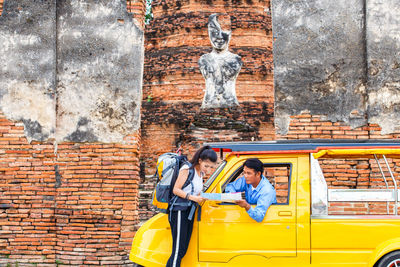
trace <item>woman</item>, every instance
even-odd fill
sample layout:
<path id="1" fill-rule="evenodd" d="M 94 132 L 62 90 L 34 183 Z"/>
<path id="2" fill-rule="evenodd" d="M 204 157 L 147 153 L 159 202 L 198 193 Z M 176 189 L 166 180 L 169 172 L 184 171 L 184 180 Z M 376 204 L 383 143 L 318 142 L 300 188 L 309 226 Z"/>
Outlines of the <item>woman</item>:
<path id="1" fill-rule="evenodd" d="M 204 146 L 196 152 L 190 162 L 190 165 L 185 165 L 180 169 L 179 174 L 173 189 L 173 194 L 176 195 L 175 202 L 177 201 L 181 203 L 174 208 L 174 204 L 170 210 L 169 221 L 171 228 L 173 243 L 172 253 L 167 263 L 166 267 L 175 267 L 180 266 L 182 258 L 183 258 L 187 251 L 190 239 L 192 233 L 194 217 L 192 208 L 195 203 L 200 203 L 205 199 L 200 196 L 203 186 L 203 176 L 206 174 L 210 174 L 217 160 L 217 153 L 208 146 Z M 184 186 L 189 176 L 189 173 L 193 173 L 194 170 L 193 181 L 186 186 Z M 182 205 L 186 203 L 189 205 Z"/>

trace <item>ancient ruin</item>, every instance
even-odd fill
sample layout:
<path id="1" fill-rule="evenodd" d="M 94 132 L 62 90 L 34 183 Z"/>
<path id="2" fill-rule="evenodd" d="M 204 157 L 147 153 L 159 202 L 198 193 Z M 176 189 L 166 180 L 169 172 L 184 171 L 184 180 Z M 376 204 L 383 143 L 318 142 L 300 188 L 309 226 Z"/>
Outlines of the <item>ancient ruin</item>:
<path id="1" fill-rule="evenodd" d="M 213 14 L 209 17 L 208 28 L 208 33 L 213 49 L 211 53 L 202 55 L 199 61 L 200 70 L 206 81 L 206 86 L 205 93 L 202 105 L 202 108 L 214 108 L 227 107 L 239 105 L 236 95 L 235 82 L 242 65 L 241 57 L 228 51 L 229 42 L 231 37 L 231 30 L 223 28 L 220 22 L 221 15 Z M 229 15 L 227 21 L 230 22 Z"/>

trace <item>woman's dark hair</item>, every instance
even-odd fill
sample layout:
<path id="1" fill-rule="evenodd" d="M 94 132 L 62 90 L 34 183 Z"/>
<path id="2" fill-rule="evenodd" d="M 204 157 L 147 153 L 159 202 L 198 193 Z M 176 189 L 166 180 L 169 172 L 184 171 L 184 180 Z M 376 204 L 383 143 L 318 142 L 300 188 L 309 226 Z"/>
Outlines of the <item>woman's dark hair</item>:
<path id="1" fill-rule="evenodd" d="M 209 146 L 204 146 L 198 150 L 197 151 L 194 155 L 192 159 L 190 160 L 191 166 L 192 164 L 191 168 L 194 168 L 195 165 L 199 164 L 199 159 L 204 160 L 209 160 L 212 162 L 216 162 L 218 157 L 217 156 L 216 152 Z"/>
<path id="2" fill-rule="evenodd" d="M 262 172 L 260 173 L 263 174 L 263 164 L 259 159 L 255 158 L 249 158 L 244 162 L 243 167 L 245 166 L 254 170 L 255 170 L 256 174 L 258 172 Z"/>

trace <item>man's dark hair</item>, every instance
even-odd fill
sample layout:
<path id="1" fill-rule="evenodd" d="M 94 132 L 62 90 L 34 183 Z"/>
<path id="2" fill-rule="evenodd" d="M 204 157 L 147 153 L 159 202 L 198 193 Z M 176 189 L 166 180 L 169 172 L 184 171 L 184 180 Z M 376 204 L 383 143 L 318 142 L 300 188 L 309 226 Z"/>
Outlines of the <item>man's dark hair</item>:
<path id="1" fill-rule="evenodd" d="M 243 167 L 245 166 L 254 170 L 256 173 L 259 172 L 260 172 L 262 176 L 263 172 L 263 164 L 259 159 L 255 158 L 249 158 L 244 162 Z"/>

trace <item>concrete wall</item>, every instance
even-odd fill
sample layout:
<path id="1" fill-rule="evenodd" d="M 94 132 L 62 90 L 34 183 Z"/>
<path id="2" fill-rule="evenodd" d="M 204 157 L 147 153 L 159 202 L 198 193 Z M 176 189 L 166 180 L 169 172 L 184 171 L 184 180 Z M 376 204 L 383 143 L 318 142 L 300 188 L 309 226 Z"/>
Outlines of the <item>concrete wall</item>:
<path id="1" fill-rule="evenodd" d="M 0 64 L 0 110 L 11 120 L 23 121 L 26 135 L 30 139 L 42 141 L 55 136 L 56 110 L 56 77 L 55 73 L 56 65 L 56 15 L 55 1 L 42 1 L 38 3 L 34 1 L 5 1 L 4 10 L 0 19 L 0 60 L 3 64 Z M 43 9 L 48 11 L 43 13 Z"/>
<path id="2" fill-rule="evenodd" d="M 377 123 L 382 129 L 382 134 L 398 131 L 399 114 L 396 107 L 399 102 L 398 92 L 400 88 L 399 79 L 399 52 L 400 25 L 397 16 L 399 9 L 399 1 L 358 0 L 351 3 L 343 0 L 336 1 L 320 0 L 280 1 L 274 0 L 272 4 L 274 45 L 275 83 L 275 120 L 278 133 L 284 135 L 289 132 L 290 116 L 308 112 L 312 115 L 324 115 L 330 122 L 343 121 L 353 129 L 369 123 Z"/>
<path id="3" fill-rule="evenodd" d="M 0 59 L 3 63 L 0 68 L 0 108 L 8 119 L 24 122 L 26 134 L 29 140 L 45 140 L 55 138 L 57 142 L 67 141 L 88 141 L 121 142 L 125 136 L 139 128 L 142 78 L 143 68 L 143 33 L 133 21 L 132 16 L 126 12 L 126 2 L 121 0 L 91 2 L 82 0 L 59 1 L 56 8 L 56 1 L 14 1 L 10 0 L 5 2 L 4 9 L 0 22 Z"/>
<path id="4" fill-rule="evenodd" d="M 396 0 L 366 0 L 366 7 L 367 17 L 366 22 L 368 82 L 368 117 L 370 122 L 379 124 L 382 128 L 382 133 L 400 132 L 400 20 L 399 16 L 400 8 L 400 1 Z"/>

